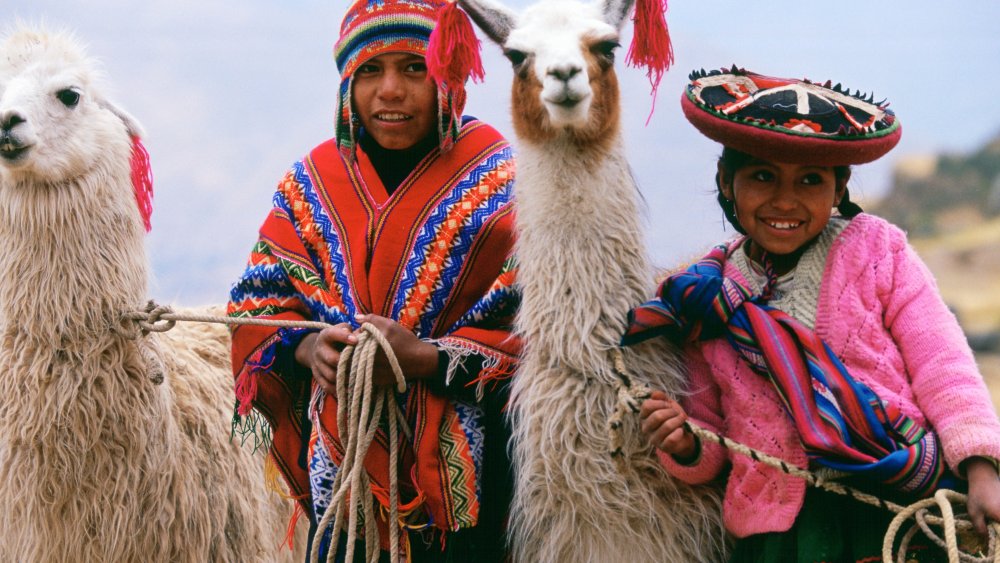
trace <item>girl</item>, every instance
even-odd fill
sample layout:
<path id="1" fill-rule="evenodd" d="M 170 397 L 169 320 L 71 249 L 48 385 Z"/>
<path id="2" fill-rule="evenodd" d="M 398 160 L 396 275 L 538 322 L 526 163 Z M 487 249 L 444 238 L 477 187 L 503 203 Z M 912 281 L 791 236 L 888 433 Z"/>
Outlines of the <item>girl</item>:
<path id="1" fill-rule="evenodd" d="M 899 229 L 862 211 L 848 196 L 849 166 L 877 159 L 899 142 L 900 124 L 883 103 L 830 86 L 758 75 L 734 67 L 731 71 L 695 72 L 681 102 L 686 116 L 703 134 L 725 145 L 717 169 L 718 200 L 729 222 L 744 236 L 719 247 L 686 272 L 669 277 L 660 287 L 659 298 L 632 311 L 626 345 L 661 333 L 686 343 L 691 375 L 690 394 L 679 403 L 656 391 L 641 407 L 642 429 L 673 476 L 693 484 L 711 481 L 728 469 L 724 506 L 724 522 L 736 539 L 733 561 L 877 561 L 891 512 L 807 486 L 805 482 L 711 443 L 702 443 L 683 426 L 687 418 L 753 448 L 899 502 L 910 502 L 943 486 L 969 488 L 968 514 L 979 532 L 985 534 L 987 520 L 1000 520 L 1000 486 L 996 461 L 1000 456 L 1000 423 L 961 329 L 936 290 L 936 284 Z M 920 554 L 921 560 L 939 555 L 932 550 Z"/>

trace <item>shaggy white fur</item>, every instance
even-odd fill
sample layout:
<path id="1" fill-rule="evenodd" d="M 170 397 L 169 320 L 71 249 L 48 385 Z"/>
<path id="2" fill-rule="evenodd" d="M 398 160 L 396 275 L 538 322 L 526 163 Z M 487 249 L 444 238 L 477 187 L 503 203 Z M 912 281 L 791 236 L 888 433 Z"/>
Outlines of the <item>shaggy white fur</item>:
<path id="1" fill-rule="evenodd" d="M 233 561 L 302 560 L 280 546 L 290 514 L 285 502 L 265 489 L 264 459 L 230 441 L 232 390 L 227 330 L 194 324 L 136 341 L 122 335 L 120 316 L 145 301 L 147 270 L 143 228 L 130 177 L 131 136 L 141 134 L 136 121 L 101 97 L 95 88 L 95 67 L 72 36 L 19 26 L 0 43 L 0 239 L 5 242 L 0 261 L 0 461 L 0 561 Z M 160 386 L 151 381 L 147 362 L 164 367 L 165 380 Z"/>
<path id="2" fill-rule="evenodd" d="M 714 488 L 693 488 L 671 479 L 639 432 L 637 416 L 627 417 L 622 431 L 626 439 L 620 460 L 612 459 L 608 422 L 617 405 L 618 378 L 613 371 L 611 355 L 625 329 L 628 310 L 652 295 L 654 284 L 640 225 L 640 197 L 624 154 L 619 121 L 619 91 L 612 61 L 620 27 L 633 2 L 626 0 L 596 5 L 560 0 L 539 3 L 518 14 L 492 2 L 460 0 L 460 4 L 492 39 L 501 45 L 514 66 L 512 113 L 518 140 L 518 178 L 516 190 L 518 279 L 523 295 L 516 326 L 526 346 L 512 386 L 511 413 L 514 437 L 515 495 L 510 522 L 511 543 L 516 561 L 545 562 L 582 561 L 710 561 L 724 558 L 726 540 L 721 520 L 719 492 Z M 684 375 L 675 350 L 661 340 L 623 350 L 627 371 L 640 383 L 675 394 L 683 392 Z"/>

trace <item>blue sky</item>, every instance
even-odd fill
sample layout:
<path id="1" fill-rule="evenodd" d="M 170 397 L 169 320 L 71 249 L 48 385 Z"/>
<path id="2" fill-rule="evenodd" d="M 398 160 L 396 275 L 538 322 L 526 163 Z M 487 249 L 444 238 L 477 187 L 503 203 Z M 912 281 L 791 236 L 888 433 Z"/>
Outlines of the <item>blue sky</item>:
<path id="1" fill-rule="evenodd" d="M 347 2 L 294 1 L 151 0 L 141 3 L 118 0 L 59 1 L 5 0 L 0 24 L 19 18 L 71 29 L 104 64 L 112 97 L 144 123 L 156 181 L 152 232 L 148 239 L 152 267 L 151 298 L 183 306 L 225 302 L 231 282 L 240 274 L 277 182 L 289 165 L 332 134 L 337 74 L 331 51 Z M 645 126 L 650 107 L 649 85 L 642 71 L 618 65 L 624 104 L 624 141 L 648 206 L 648 247 L 656 264 L 666 267 L 700 254 L 710 243 L 730 235 L 714 202 L 712 177 L 718 146 L 699 135 L 683 118 L 678 101 L 689 70 L 737 65 L 765 74 L 835 81 L 888 99 L 903 124 L 902 142 L 885 159 L 856 168 L 851 184 L 854 197 L 874 198 L 886 192 L 893 164 L 902 158 L 934 152 L 966 153 L 1000 133 L 1000 107 L 990 104 L 1000 86 L 1000 2 L 852 1 L 829 3 L 777 0 L 748 3 L 713 0 L 672 0 L 667 14 L 677 61 L 660 86 L 654 118 Z M 472 85 L 467 113 L 485 119 L 513 138 L 509 123 L 510 68 L 496 47 L 484 39 L 485 83 Z M 632 36 L 627 24 L 623 44 Z"/>

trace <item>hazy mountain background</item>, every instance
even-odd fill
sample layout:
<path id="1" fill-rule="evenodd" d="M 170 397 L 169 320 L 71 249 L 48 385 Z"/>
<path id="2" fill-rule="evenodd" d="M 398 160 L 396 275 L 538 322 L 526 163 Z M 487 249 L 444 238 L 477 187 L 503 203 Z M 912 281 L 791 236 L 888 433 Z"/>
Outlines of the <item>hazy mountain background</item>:
<path id="1" fill-rule="evenodd" d="M 993 394 L 995 403 L 1000 404 L 1000 135 L 968 152 L 914 156 L 900 160 L 894 169 L 890 190 L 871 210 L 904 228 L 909 234 L 911 242 L 934 273 L 943 296 L 956 313 L 965 330 Z"/>
<path id="2" fill-rule="evenodd" d="M 903 125 L 903 138 L 896 150 L 877 162 L 855 168 L 851 194 L 864 203 L 886 198 L 876 209 L 910 230 L 966 326 L 977 336 L 995 330 L 1000 300 L 997 242 L 997 135 L 1000 131 L 1000 105 L 992 105 L 992 94 L 1000 90 L 1000 2 L 941 3 L 928 0 L 845 1 L 828 3 L 775 0 L 751 3 L 717 0 L 671 0 L 667 15 L 677 61 L 661 84 L 652 117 L 646 125 L 653 102 L 644 72 L 622 65 L 632 29 L 627 24 L 617 65 L 623 93 L 625 143 L 648 206 L 648 247 L 657 265 L 668 267 L 701 254 L 710 243 L 732 235 L 714 201 L 712 176 L 719 147 L 701 136 L 684 120 L 677 102 L 690 69 L 739 65 L 764 74 L 834 81 L 890 100 Z M 225 302 L 231 282 L 240 274 L 277 182 L 289 165 L 332 134 L 337 75 L 332 52 L 346 0 L 147 0 L 0 0 L 0 27 L 19 19 L 72 29 L 104 65 L 113 97 L 144 123 L 156 181 L 153 230 L 148 239 L 153 273 L 149 296 L 166 303 L 193 305 Z M 508 116 L 511 73 L 498 48 L 484 40 L 485 83 L 471 86 L 467 113 L 481 117 L 512 137 Z"/>

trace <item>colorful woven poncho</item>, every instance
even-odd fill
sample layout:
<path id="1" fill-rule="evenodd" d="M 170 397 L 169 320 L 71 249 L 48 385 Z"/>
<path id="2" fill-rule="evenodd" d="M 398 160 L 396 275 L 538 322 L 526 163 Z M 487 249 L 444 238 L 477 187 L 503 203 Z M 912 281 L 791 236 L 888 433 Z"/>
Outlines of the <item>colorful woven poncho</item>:
<path id="1" fill-rule="evenodd" d="M 452 353 L 453 362 L 468 352 L 484 358 L 480 382 L 510 374 L 519 347 L 508 331 L 515 300 L 511 262 L 513 162 L 510 145 L 490 126 L 474 120 L 464 123 L 455 146 L 445 154 L 435 147 L 389 197 L 366 154 L 358 148 L 356 160 L 348 166 L 332 140 L 320 145 L 286 174 L 274 197 L 274 207 L 261 228 L 246 271 L 231 291 L 230 316 L 315 320 L 356 325 L 355 313 L 372 313 L 388 317 Z M 294 349 L 309 330 L 246 326 L 233 331 L 233 365 L 237 391 L 238 432 L 254 431 L 253 417 L 263 415 L 271 427 L 270 453 L 291 493 L 317 520 L 328 504 L 331 486 L 343 453 L 336 422 L 335 398 L 327 395 L 319 415 L 311 411 L 312 435 L 303 432 L 313 383 L 310 373 L 294 361 Z M 399 476 L 409 489 L 408 518 L 445 531 L 474 526 L 478 518 L 482 464 L 482 411 L 475 402 L 442 397 L 422 382 L 413 384 L 399 398 L 414 436 L 403 444 Z M 388 436 L 377 435 L 365 463 L 377 497 L 388 482 Z"/>

